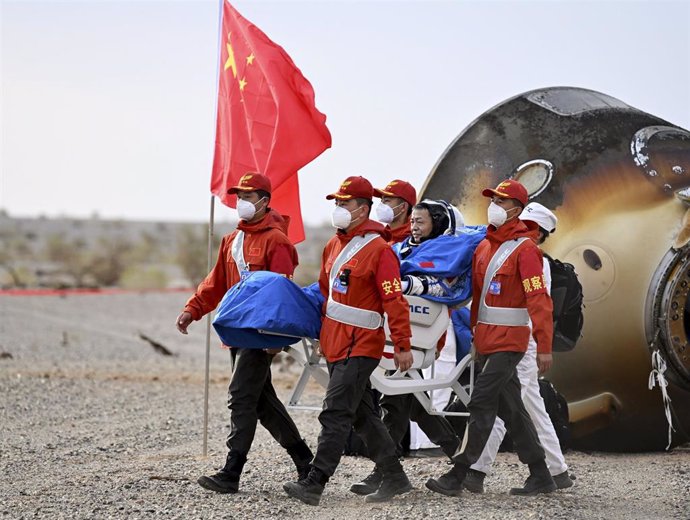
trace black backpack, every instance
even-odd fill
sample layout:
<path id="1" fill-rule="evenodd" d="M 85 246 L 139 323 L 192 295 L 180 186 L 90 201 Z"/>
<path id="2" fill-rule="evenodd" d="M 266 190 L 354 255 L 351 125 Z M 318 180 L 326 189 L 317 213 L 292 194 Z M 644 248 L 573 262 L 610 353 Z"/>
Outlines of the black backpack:
<path id="1" fill-rule="evenodd" d="M 551 297 L 553 301 L 553 315 L 554 329 L 552 350 L 556 352 L 572 351 L 580 337 L 583 324 L 583 297 L 582 286 L 579 281 L 573 265 L 553 258 L 544 253 L 544 257 L 548 259 L 550 265 L 552 282 L 551 289 Z"/>
<path id="2" fill-rule="evenodd" d="M 550 418 L 559 441 L 560 446 L 563 453 L 569 447 L 571 439 L 568 404 L 563 395 L 558 392 L 550 381 L 543 379 L 539 379 L 539 386 L 540 394 L 544 401 L 545 408 Z"/>

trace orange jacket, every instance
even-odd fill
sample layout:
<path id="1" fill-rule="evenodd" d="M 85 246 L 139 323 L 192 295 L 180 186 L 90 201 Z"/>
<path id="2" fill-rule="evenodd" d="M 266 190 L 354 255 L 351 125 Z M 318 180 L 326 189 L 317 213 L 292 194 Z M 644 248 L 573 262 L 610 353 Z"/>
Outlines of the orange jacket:
<path id="1" fill-rule="evenodd" d="M 408 216 L 406 223 L 394 229 L 387 226 L 387 229 L 391 232 L 391 237 L 387 244 L 391 245 L 391 246 L 404 240 L 411 235 L 410 228 L 410 219 Z"/>
<path id="2" fill-rule="evenodd" d="M 533 327 L 533 335 L 537 343 L 537 353 L 551 353 L 553 329 L 552 310 L 552 301 L 546 289 L 543 273 L 543 255 L 532 239 L 522 243 L 508 258 L 493 278 L 497 283 L 493 292 L 486 292 L 486 305 L 500 307 L 527 308 Z M 529 229 L 522 221 L 515 219 L 508 222 L 497 229 L 493 225 L 488 227 L 486 237 L 475 250 L 472 268 L 473 298 L 471 308 L 471 323 L 474 333 L 474 344 L 479 354 L 488 354 L 501 351 L 526 352 L 531 330 L 526 326 L 506 326 L 477 323 L 477 317 L 481 293 L 488 265 L 495 252 L 503 242 L 521 237 L 534 237 L 534 231 Z"/>
<path id="3" fill-rule="evenodd" d="M 228 289 L 240 281 L 240 275 L 236 264 L 232 256 L 232 244 L 239 229 L 245 232 L 243 246 L 244 260 L 249 266 L 250 271 L 271 271 L 291 277 L 298 262 L 296 250 L 287 237 L 287 221 L 273 209 L 269 209 L 266 215 L 259 221 L 251 224 L 241 220 L 236 230 L 223 237 L 215 266 L 198 287 L 196 292 L 186 303 L 184 311 L 190 312 L 194 320 L 199 320 L 206 314 L 214 310 Z"/>
<path id="4" fill-rule="evenodd" d="M 353 237 L 373 232 L 382 235 L 356 254 L 341 270 L 350 269 L 349 282 L 346 294 L 333 290 L 333 298 L 336 302 L 359 308 L 387 314 L 389 327 L 396 352 L 409 350 L 411 333 L 409 318 L 409 307 L 401 292 L 399 264 L 396 256 L 386 242 L 390 237 L 390 233 L 378 222 L 367 220 L 346 234 L 339 232 L 328 242 L 323 252 L 319 283 L 322 294 L 328 299 L 331 267 L 340 253 Z M 384 350 L 385 336 L 383 328 L 373 330 L 344 324 L 324 316 L 320 337 L 321 349 L 329 362 L 360 356 L 380 359 Z"/>

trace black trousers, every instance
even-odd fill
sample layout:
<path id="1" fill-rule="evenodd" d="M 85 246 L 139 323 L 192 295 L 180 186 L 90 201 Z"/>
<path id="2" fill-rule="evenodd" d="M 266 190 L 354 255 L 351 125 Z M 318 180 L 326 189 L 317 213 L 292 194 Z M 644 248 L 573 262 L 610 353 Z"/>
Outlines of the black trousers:
<path id="1" fill-rule="evenodd" d="M 440 446 L 446 455 L 452 457 L 457 449 L 459 442 L 454 430 L 451 425 L 444 417 L 429 414 L 412 394 L 406 394 L 392 396 L 384 395 L 379 402 L 384 412 L 383 421 L 394 442 L 396 449 L 400 450 L 399 446 L 406 432 L 410 420 L 414 420 L 432 442 Z"/>
<path id="2" fill-rule="evenodd" d="M 476 380 L 468 407 L 470 415 L 459 455 L 455 458 L 455 462 L 469 467 L 477 461 L 482 452 L 491 433 L 497 415 L 504 421 L 520 460 L 527 465 L 544 461 L 545 455 L 529 413 L 525 409 L 521 396 L 521 387 L 517 376 L 516 367 L 524 354 L 517 352 L 499 352 L 483 357 L 483 368 Z"/>
<path id="3" fill-rule="evenodd" d="M 347 360 L 328 363 L 330 378 L 319 419 L 322 427 L 319 435 L 317 451 L 312 465 L 328 478 L 333 475 L 340 461 L 351 427 L 360 435 L 366 444 L 372 460 L 383 467 L 389 467 L 398 463 L 394 443 L 375 408 L 374 395 L 369 381 L 370 376 L 379 363 L 378 359 L 363 357 L 352 357 Z"/>
<path id="4" fill-rule="evenodd" d="M 228 448 L 242 453 L 246 455 L 249 451 L 254 438 L 258 420 L 282 447 L 290 448 L 301 442 L 301 437 L 295 424 L 277 395 L 271 381 L 271 362 L 274 356 L 260 349 L 234 349 L 235 363 L 234 373 L 229 388 L 228 403 L 231 419 L 231 430 L 226 443 Z"/>

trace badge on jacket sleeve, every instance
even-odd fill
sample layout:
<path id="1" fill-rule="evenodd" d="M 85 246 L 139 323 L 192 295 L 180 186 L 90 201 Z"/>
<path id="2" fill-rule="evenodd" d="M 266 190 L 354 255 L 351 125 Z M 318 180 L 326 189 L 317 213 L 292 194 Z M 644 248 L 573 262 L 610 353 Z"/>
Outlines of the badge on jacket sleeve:
<path id="1" fill-rule="evenodd" d="M 494 295 L 500 295 L 501 291 L 501 282 L 494 280 L 493 279 L 490 283 L 488 293 Z"/>

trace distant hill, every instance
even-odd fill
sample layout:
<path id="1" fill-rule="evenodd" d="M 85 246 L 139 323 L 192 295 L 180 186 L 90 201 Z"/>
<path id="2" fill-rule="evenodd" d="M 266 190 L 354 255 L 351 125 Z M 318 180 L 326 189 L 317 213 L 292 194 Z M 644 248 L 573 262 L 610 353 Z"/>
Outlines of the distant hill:
<path id="1" fill-rule="evenodd" d="M 116 286 L 138 288 L 167 287 L 191 287 L 200 281 L 207 272 L 207 255 L 208 233 L 206 223 L 111 220 L 95 217 L 84 219 L 66 217 L 60 218 L 15 218 L 0 210 L 0 287 Z M 307 239 L 297 246 L 300 264 L 295 274 L 295 281 L 303 285 L 313 282 L 317 278 L 321 252 L 326 242 L 333 234 L 333 229 L 327 226 L 305 228 Z M 233 230 L 234 226 L 224 223 L 215 223 L 214 235 L 213 262 L 217 256 L 217 248 L 221 237 Z"/>

